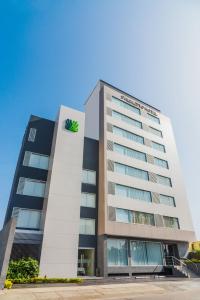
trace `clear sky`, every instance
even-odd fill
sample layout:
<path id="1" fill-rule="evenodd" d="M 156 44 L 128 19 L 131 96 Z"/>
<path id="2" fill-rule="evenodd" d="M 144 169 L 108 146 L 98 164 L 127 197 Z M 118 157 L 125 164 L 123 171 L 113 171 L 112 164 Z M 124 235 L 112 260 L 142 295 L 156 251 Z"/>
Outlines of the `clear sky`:
<path id="1" fill-rule="evenodd" d="M 200 115 L 200 0 L 192 0 L 75 0 L 0 0 L 0 139 L 0 228 L 3 221 L 17 159 L 25 127 L 31 113 L 47 118 L 54 119 L 60 103 L 83 111 L 84 101 L 99 78 L 103 79 L 158 108 L 172 119 L 189 200 L 196 231 L 200 240 L 200 199 L 199 195 L 200 175 Z"/>

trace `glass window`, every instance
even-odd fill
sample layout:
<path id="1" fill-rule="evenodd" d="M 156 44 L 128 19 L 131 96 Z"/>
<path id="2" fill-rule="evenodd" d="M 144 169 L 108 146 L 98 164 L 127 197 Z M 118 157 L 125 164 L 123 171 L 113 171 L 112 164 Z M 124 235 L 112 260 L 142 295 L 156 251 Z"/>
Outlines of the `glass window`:
<path id="1" fill-rule="evenodd" d="M 174 197 L 164 195 L 160 194 L 159 196 L 159 200 L 161 204 L 163 204 L 171 206 L 175 206 L 175 202 Z"/>
<path id="2" fill-rule="evenodd" d="M 23 165 L 26 166 L 38 168 L 47 170 L 48 168 L 49 161 L 49 157 L 45 155 L 33 153 L 32 152 L 26 151 L 24 157 Z"/>
<path id="3" fill-rule="evenodd" d="M 152 141 L 152 148 L 159 151 L 164 152 L 165 152 L 165 146 L 163 145 Z"/>
<path id="4" fill-rule="evenodd" d="M 125 102 L 124 102 L 117 98 L 113 96 L 112 97 L 112 102 L 123 108 L 127 109 L 135 113 L 140 115 L 140 109 L 137 108 Z"/>
<path id="5" fill-rule="evenodd" d="M 134 212 L 134 222 L 139 224 L 143 224 L 155 226 L 154 215 L 152 214 L 141 212 Z"/>
<path id="6" fill-rule="evenodd" d="M 34 142 L 35 141 L 37 129 L 35 128 L 30 128 L 28 139 L 29 142 Z"/>
<path id="7" fill-rule="evenodd" d="M 165 227 L 168 227 L 177 229 L 181 228 L 179 226 L 179 223 L 178 218 L 173 217 L 163 216 L 164 223 Z"/>
<path id="8" fill-rule="evenodd" d="M 115 126 L 113 126 L 113 133 L 122 137 L 126 138 L 130 140 L 132 140 L 138 143 L 143 144 L 144 144 L 144 139 L 143 137 L 130 132 Z"/>
<path id="9" fill-rule="evenodd" d="M 169 169 L 168 168 L 168 162 L 165 160 L 155 157 L 154 158 L 154 164 L 161 167 Z"/>
<path id="10" fill-rule="evenodd" d="M 167 177 L 159 175 L 156 175 L 157 179 L 157 183 L 168 186 L 172 187 L 170 186 L 172 186 L 171 181 L 171 179 Z"/>
<path id="11" fill-rule="evenodd" d="M 146 162 L 147 161 L 146 156 L 146 154 L 142 152 L 137 151 L 121 145 L 114 143 L 114 151 L 120 153 L 120 154 L 128 156 L 136 159 L 141 160 Z"/>
<path id="12" fill-rule="evenodd" d="M 147 254 L 148 265 L 163 265 L 163 260 L 161 244 L 160 243 L 150 242 L 146 242 Z"/>
<path id="13" fill-rule="evenodd" d="M 149 131 L 154 134 L 160 137 L 162 137 L 162 132 L 159 130 L 152 127 L 149 127 Z"/>
<path id="14" fill-rule="evenodd" d="M 95 208 L 96 206 L 96 195 L 91 193 L 82 193 L 81 196 L 81 206 L 84 207 L 90 207 Z"/>
<path id="15" fill-rule="evenodd" d="M 128 210 L 124 209 L 116 208 L 116 221 L 119 222 L 128 223 L 132 223 L 132 212 Z"/>
<path id="16" fill-rule="evenodd" d="M 143 170 L 132 167 L 125 165 L 117 163 L 114 164 L 115 168 L 115 171 L 119 173 L 121 173 L 125 175 L 127 175 L 138 178 L 145 180 L 149 180 L 148 176 L 148 172 Z"/>
<path id="17" fill-rule="evenodd" d="M 131 241 L 130 245 L 131 255 L 131 265 L 147 265 L 147 258 L 146 247 L 145 242 L 139 241 Z"/>
<path id="18" fill-rule="evenodd" d="M 128 252 L 127 241 L 122 239 L 108 239 L 107 242 L 108 263 L 108 266 L 124 266 L 128 265 Z"/>
<path id="19" fill-rule="evenodd" d="M 41 215 L 41 211 L 34 210 L 28 209 L 19 209 L 18 215 L 17 218 L 17 222 L 16 227 L 19 228 L 35 229 L 39 229 L 40 227 Z"/>
<path id="20" fill-rule="evenodd" d="M 82 173 L 82 183 L 84 183 L 96 185 L 96 171 L 88 170 L 83 170 Z"/>
<path id="21" fill-rule="evenodd" d="M 137 241 L 131 241 L 130 245 L 131 255 L 131 265 L 136 265 L 134 266 L 141 265 L 163 265 L 163 259 L 162 248 L 160 243 L 153 242 Z"/>
<path id="22" fill-rule="evenodd" d="M 95 220 L 93 219 L 87 219 L 81 218 L 80 221 L 80 229 L 79 233 L 81 234 L 88 235 L 95 235 Z"/>
<path id="23" fill-rule="evenodd" d="M 151 202 L 152 201 L 151 197 L 151 193 L 148 191 L 146 191 L 134 188 L 121 185 L 117 184 L 115 186 L 115 194 L 123 197 L 127 197 L 130 198 L 147 202 Z"/>
<path id="24" fill-rule="evenodd" d="M 25 195 L 30 196 L 40 197 L 44 197 L 45 189 L 45 182 L 44 182 L 37 180 L 26 178 L 20 177 L 17 190 L 17 194 Z"/>
<path id="25" fill-rule="evenodd" d="M 149 119 L 158 124 L 160 124 L 160 119 L 159 118 L 148 113 L 147 115 Z"/>
<path id="26" fill-rule="evenodd" d="M 127 116 L 115 111 L 112 111 L 112 116 L 115 118 L 121 120 L 119 121 L 123 121 L 129 124 L 139 128 L 142 128 L 142 123 Z"/>

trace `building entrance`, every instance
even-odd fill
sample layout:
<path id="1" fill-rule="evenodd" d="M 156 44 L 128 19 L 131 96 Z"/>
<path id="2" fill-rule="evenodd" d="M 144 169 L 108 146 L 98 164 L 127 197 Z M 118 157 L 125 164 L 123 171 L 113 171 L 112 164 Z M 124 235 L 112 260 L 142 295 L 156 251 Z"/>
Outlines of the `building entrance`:
<path id="1" fill-rule="evenodd" d="M 77 272 L 79 276 L 94 276 L 94 267 L 95 253 L 95 249 L 91 248 L 79 248 L 78 253 L 78 272 Z"/>

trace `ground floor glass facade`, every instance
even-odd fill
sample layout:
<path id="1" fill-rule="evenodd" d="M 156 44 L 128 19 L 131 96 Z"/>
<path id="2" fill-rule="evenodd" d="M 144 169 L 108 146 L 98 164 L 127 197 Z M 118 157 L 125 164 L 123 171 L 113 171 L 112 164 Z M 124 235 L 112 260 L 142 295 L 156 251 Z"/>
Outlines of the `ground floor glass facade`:
<path id="1" fill-rule="evenodd" d="M 107 260 L 108 266 L 128 266 L 129 257 L 130 255 L 130 262 L 132 266 L 158 265 L 163 265 L 163 249 L 162 244 L 158 242 L 142 241 L 129 241 L 125 239 L 115 239 L 109 238 L 107 241 Z"/>

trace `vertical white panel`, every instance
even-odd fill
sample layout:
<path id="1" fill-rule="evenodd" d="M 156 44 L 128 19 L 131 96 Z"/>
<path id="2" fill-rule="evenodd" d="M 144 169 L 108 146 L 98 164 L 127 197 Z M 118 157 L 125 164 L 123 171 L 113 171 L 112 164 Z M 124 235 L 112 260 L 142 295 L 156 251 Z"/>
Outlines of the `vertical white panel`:
<path id="1" fill-rule="evenodd" d="M 84 113 L 68 108 L 61 106 L 54 134 L 51 157 L 50 172 L 47 195 L 47 201 L 44 205 L 46 208 L 46 214 L 44 224 L 44 232 L 40 264 L 40 275 L 50 277 L 77 277 L 77 271 L 78 247 L 80 212 L 81 186 L 82 163 L 83 157 L 84 129 Z M 79 132 L 72 132 L 65 129 L 65 123 L 66 119 L 78 121 L 79 125 Z"/>

